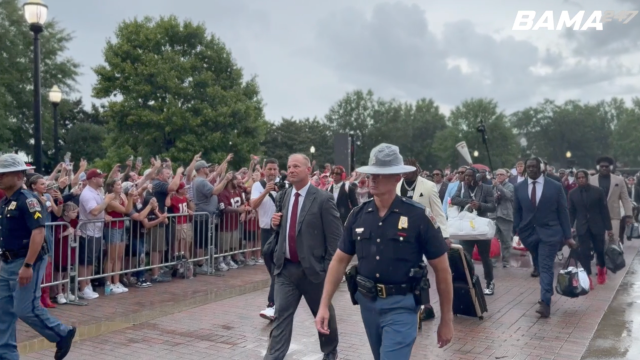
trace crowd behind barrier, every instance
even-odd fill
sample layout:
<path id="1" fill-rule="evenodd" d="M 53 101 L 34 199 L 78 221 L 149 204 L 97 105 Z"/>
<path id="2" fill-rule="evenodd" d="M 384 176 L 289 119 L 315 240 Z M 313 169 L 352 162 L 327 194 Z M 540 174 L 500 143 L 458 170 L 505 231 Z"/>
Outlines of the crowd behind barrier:
<path id="1" fill-rule="evenodd" d="M 164 282 L 174 278 L 190 279 L 198 274 L 211 275 L 223 264 L 224 271 L 247 265 L 254 265 L 261 261 L 259 230 L 255 222 L 241 220 L 237 217 L 228 221 L 204 212 L 190 215 L 178 214 L 167 214 L 165 220 L 154 226 L 126 217 L 111 221 L 97 220 L 46 223 L 49 251 L 49 267 L 43 280 L 42 287 L 50 290 L 59 304 L 65 303 L 83 305 L 91 298 L 83 297 L 81 290 L 90 285 L 92 280 L 104 279 L 106 295 L 123 293 L 128 291 L 124 284 L 130 286 L 147 287 L 152 285 L 145 279 L 163 276 Z M 87 235 L 101 230 L 102 238 Z M 203 268 L 207 270 L 196 271 Z"/>

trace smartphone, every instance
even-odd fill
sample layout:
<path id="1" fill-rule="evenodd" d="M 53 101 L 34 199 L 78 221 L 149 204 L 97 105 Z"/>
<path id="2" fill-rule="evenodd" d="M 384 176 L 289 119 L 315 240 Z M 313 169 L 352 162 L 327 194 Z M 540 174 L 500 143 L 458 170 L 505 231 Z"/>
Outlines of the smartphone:
<path id="1" fill-rule="evenodd" d="M 71 153 L 69 152 L 67 152 L 64 158 L 65 163 L 67 167 L 69 166 L 70 162 Z"/>
<path id="2" fill-rule="evenodd" d="M 129 158 L 129 161 L 133 161 L 134 157 L 132 154 Z"/>
<path id="3" fill-rule="evenodd" d="M 138 165 L 142 165 L 142 158 L 140 157 L 138 157 L 136 162 Z"/>

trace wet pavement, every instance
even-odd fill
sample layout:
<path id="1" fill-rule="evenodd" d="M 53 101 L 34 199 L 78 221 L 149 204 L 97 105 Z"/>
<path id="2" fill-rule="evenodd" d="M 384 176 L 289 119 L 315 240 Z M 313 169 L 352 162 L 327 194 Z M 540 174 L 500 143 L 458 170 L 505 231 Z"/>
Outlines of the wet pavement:
<path id="1" fill-rule="evenodd" d="M 622 281 L 595 332 L 581 360 L 614 360 L 631 359 L 636 360 L 640 359 L 640 256 L 636 256 L 630 266 L 626 275 Z"/>
<path id="2" fill-rule="evenodd" d="M 107 321 L 114 309 L 130 313 L 138 313 L 149 307 L 164 314 L 142 321 L 133 321 L 119 314 L 122 327 L 94 335 L 81 332 L 67 360 L 95 360 L 134 359 L 138 360 L 263 359 L 271 326 L 257 315 L 266 303 L 267 288 L 205 304 L 197 302 L 185 309 L 178 300 L 196 296 L 204 288 L 250 282 L 247 277 L 263 282 L 264 269 L 244 269 L 230 271 L 224 278 L 205 277 L 159 285 L 148 289 L 133 289 L 126 295 L 95 299 L 89 306 L 68 309 L 80 313 L 96 313 Z M 535 312 L 539 295 L 538 279 L 531 278 L 528 256 L 514 255 L 511 260 L 512 268 L 495 268 L 497 288 L 495 296 L 487 296 L 489 311 L 481 322 L 476 318 L 460 316 L 454 319 L 455 336 L 453 344 L 438 350 L 436 333 L 438 320 L 426 322 L 416 341 L 411 359 L 432 360 L 580 360 L 585 351 L 627 270 L 611 275 L 605 285 L 597 285 L 589 295 L 575 299 L 554 295 L 551 319 L 540 319 Z M 340 335 L 340 360 L 367 360 L 372 359 L 358 308 L 351 305 L 346 287 L 342 283 L 334 301 Z M 322 358 L 312 316 L 303 301 L 295 317 L 292 344 L 286 360 L 318 360 Z M 630 277 L 639 272 L 640 264 L 632 263 L 640 242 L 635 242 L 625 248 L 625 257 L 632 270 Z M 54 350 L 41 350 L 22 353 L 21 359 L 52 359 Z M 439 306 L 435 286 L 431 295 L 439 319 Z M 70 319 L 65 307 L 54 309 L 65 320 Z M 640 359 L 629 351 L 614 359 Z M 476 271 L 482 278 L 482 265 L 476 261 Z M 159 306 L 163 303 L 177 310 L 171 312 Z M 555 267 L 560 267 L 563 262 L 557 261 Z M 628 299 L 628 292 L 622 295 Z"/>

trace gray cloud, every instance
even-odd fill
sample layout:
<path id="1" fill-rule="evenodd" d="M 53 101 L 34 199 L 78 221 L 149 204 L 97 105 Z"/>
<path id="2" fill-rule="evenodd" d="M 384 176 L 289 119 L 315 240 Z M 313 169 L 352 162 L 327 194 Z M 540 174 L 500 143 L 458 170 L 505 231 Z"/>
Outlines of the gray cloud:
<path id="1" fill-rule="evenodd" d="M 465 98 L 486 96 L 495 98 L 504 106 L 510 107 L 527 102 L 533 102 L 535 98 L 552 96 L 561 87 L 564 91 L 609 81 L 633 73 L 612 59 L 597 66 L 585 60 L 571 62 L 559 51 L 542 51 L 533 43 L 508 36 L 501 39 L 485 34 L 479 33 L 471 21 L 465 20 L 446 23 L 440 37 L 431 32 L 423 9 L 415 5 L 407 5 L 399 3 L 377 5 L 370 16 L 359 10 L 351 8 L 324 19 L 318 25 L 317 35 L 319 59 L 339 74 L 342 81 L 353 82 L 370 87 L 383 95 L 391 89 L 400 89 L 410 98 L 425 96 L 433 98 L 448 105 L 455 105 Z M 463 58 L 467 60 L 475 71 L 466 74 L 456 67 L 447 67 L 447 59 Z M 548 67 L 547 74 L 536 74 L 530 69 L 542 63 Z"/>

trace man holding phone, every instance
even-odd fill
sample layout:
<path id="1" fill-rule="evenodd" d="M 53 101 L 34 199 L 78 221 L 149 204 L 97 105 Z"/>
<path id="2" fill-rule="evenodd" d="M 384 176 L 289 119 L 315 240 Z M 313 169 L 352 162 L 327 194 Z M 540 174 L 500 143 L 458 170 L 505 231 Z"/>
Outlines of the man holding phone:
<path id="1" fill-rule="evenodd" d="M 251 207 L 257 210 L 260 230 L 261 249 L 272 236 L 274 231 L 271 226 L 271 219 L 276 210 L 275 201 L 276 191 L 275 182 L 279 172 L 277 159 L 265 159 L 264 166 L 265 179 L 253 184 L 251 195 Z M 265 319 L 271 321 L 275 320 L 274 289 L 275 283 L 271 264 L 265 263 L 271 276 L 271 283 L 268 298 L 268 303 L 267 308 L 260 312 L 260 316 Z"/>

